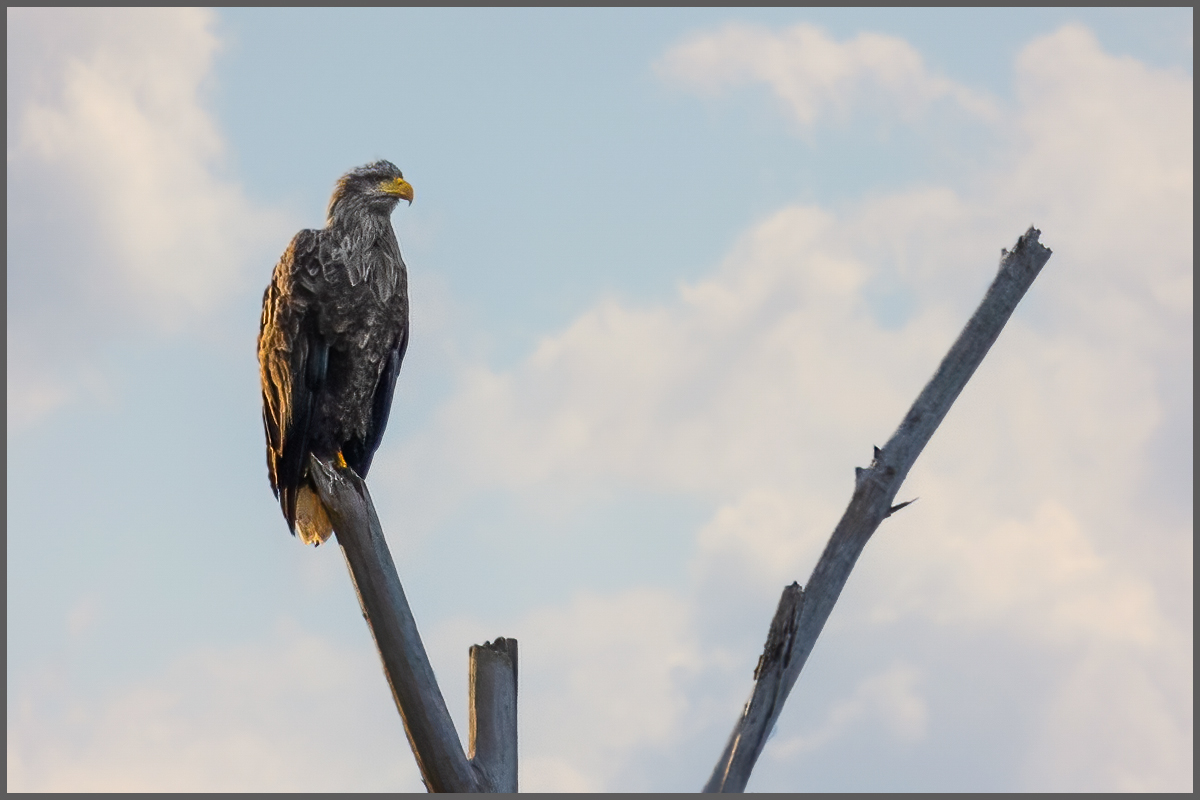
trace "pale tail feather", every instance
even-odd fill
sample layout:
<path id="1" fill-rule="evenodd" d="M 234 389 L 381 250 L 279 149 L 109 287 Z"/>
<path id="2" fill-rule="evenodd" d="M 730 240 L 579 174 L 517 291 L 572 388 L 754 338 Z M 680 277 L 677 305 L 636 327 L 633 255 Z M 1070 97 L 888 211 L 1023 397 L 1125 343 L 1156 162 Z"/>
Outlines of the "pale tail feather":
<path id="1" fill-rule="evenodd" d="M 300 488 L 297 498 L 296 509 L 296 532 L 298 536 L 305 545 L 312 544 L 317 545 L 325 543 L 332 536 L 333 529 L 327 511 L 317 495 L 310 487 L 305 486 Z"/>

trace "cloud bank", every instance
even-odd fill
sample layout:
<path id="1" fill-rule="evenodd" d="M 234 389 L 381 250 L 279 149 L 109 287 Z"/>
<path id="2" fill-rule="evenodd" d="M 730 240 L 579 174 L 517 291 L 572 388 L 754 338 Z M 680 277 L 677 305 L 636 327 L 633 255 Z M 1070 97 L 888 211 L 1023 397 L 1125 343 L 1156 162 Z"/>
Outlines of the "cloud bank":
<path id="1" fill-rule="evenodd" d="M 661 76 L 711 95 L 747 83 L 764 82 L 785 105 L 802 130 L 831 119 L 846 122 L 852 113 L 868 106 L 908 122 L 921 116 L 934 103 L 945 100 L 972 115 L 992 120 L 998 112 L 992 100 L 928 69 L 919 51 L 902 39 L 864 31 L 849 41 L 837 42 L 815 25 L 801 24 L 777 32 L 760 26 L 731 23 L 716 31 L 697 35 L 672 48 L 656 65 Z"/>
<path id="2" fill-rule="evenodd" d="M 580 592 L 559 604 L 544 599 L 504 620 L 504 633 L 521 639 L 522 788 L 547 790 L 688 789 L 701 786 L 746 695 L 773 605 L 784 583 L 805 579 L 851 491 L 852 472 L 893 429 L 990 281 L 1000 250 L 1034 222 L 1056 254 L 901 490 L 922 500 L 888 521 L 867 550 L 759 764 L 751 789 L 862 788 L 945 788 L 1192 790 L 1192 549 L 1191 482 L 1192 80 L 1104 52 L 1087 30 L 1071 26 L 1030 43 L 1014 64 L 1014 104 L 1004 109 L 926 68 L 904 41 L 866 33 L 842 44 L 805 25 L 780 32 L 732 26 L 688 40 L 662 58 L 663 75 L 699 90 L 765 82 L 802 127 L 826 123 L 864 106 L 905 119 L 945 100 L 987 121 L 1008 145 L 949 183 L 875 196 L 842 208 L 784 207 L 753 226 L 710 274 L 659 306 L 604 299 L 510 370 L 472 366 L 431 427 L 379 461 L 371 478 L 380 502 L 404 506 L 415 536 L 450 536 L 451 511 L 484 496 L 510 499 L 528 519 L 549 516 L 563 537 L 585 535 L 587 518 L 638 493 L 692 499 L 706 516 L 688 535 L 683 583 Z M 60 716 L 79 725 L 68 744 L 41 718 L 9 708 L 9 788 L 361 788 L 364 774 L 391 788 L 419 789 L 407 761 L 371 655 L 353 658 L 290 628 L 262 647 L 206 652 L 147 684 Z M 236 186 L 186 169 L 219 158 L 219 138 L 202 124 L 176 144 L 170 135 L 198 106 L 163 98 L 198 97 L 213 43 L 205 14 L 154 17 L 168 34 L 131 62 L 85 46 L 45 94 L 17 106 L 17 162 L 78 171 L 86 198 L 130 165 L 101 121 L 112 116 L 162 158 L 217 194 Z M 157 308 L 198 315 L 238 281 L 237 272 L 202 273 L 190 256 L 141 281 L 161 243 L 123 247 L 115 237 L 87 280 L 114 286 L 113 307 L 165 328 Z M 430 626 L 434 664 L 463 664 L 466 643 L 496 635 L 474 617 Z M 153 54 L 172 42 L 187 55 L 157 92 Z M 356 757 L 340 743 L 365 730 L 392 749 Z M 520 523 L 498 531 L 514 554 L 540 546 Z M 304 680 L 311 670 L 346 675 L 351 692 Z M 330 732 L 319 770 L 308 753 L 316 730 Z M 178 211 L 215 226 L 236 223 L 207 217 L 197 199 Z M 70 92 L 76 84 L 107 100 L 100 112 Z M 881 784 L 855 784 L 864 752 Z M 149 176 L 141 186 L 169 207 L 172 197 Z M 191 233 L 175 233 L 171 253 L 188 252 Z M 978 763 L 998 764 L 1003 777 L 978 778 Z M 460 700 L 443 672 L 443 690 L 453 709 Z M 592 578 L 592 564 L 555 565 Z"/>
<path id="3" fill-rule="evenodd" d="M 50 713 L 24 704 L 9 708 L 9 733 L 7 741 L 7 791 L 95 792 L 182 791 L 379 791 L 420 782 L 393 706 L 379 701 L 389 690 L 367 641 L 361 651 L 346 651 L 301 631 L 294 622 L 284 621 L 269 639 L 250 645 L 191 653 L 169 666 L 165 673 L 136 686 L 56 707 Z M 374 732 L 369 744 L 356 735 L 363 727 Z M 45 690 L 53 690 L 54 676 L 47 675 Z"/>
<path id="4" fill-rule="evenodd" d="M 254 205 L 227 171 L 226 146 L 204 102 L 205 87 L 219 43 L 213 32 L 214 14 L 200 9 L 59 10 L 8 9 L 8 411 L 10 426 L 26 424 L 103 381 L 103 375 L 87 365 L 109 338 L 141 329 L 172 333 L 200 320 L 243 287 L 243 269 L 265 242 L 277 243 L 287 235 L 280 214 Z"/>
<path id="5" fill-rule="evenodd" d="M 1015 106 L 991 118 L 1008 148 L 952 185 L 923 187 L 869 199 L 838 213 L 809 205 L 782 209 L 747 232 L 710 278 L 682 287 L 675 301 L 654 307 L 604 300 L 507 372 L 475 367 L 444 410 L 440 429 L 406 446 L 407 458 L 390 466 L 389 484 L 415 486 L 403 503 L 443 496 L 448 507 L 475 491 L 504 491 L 536 509 L 551 504 L 564 528 L 596 511 L 598 498 L 651 490 L 704 498 L 716 511 L 695 534 L 686 593 L 643 598 L 640 624 L 626 593 L 590 598 L 573 625 L 608 632 L 607 647 L 629 646 L 637 661 L 670 664 L 675 653 L 695 654 L 658 697 L 683 692 L 680 708 L 659 709 L 661 755 L 706 727 L 724 734 L 743 698 L 716 713 L 716 697 L 748 690 L 742 662 L 754 654 L 781 586 L 806 576 L 850 493 L 852 468 L 891 432 L 987 286 L 1000 253 L 1032 222 L 1056 255 L 907 481 L 901 494 L 923 498 L 880 531 L 835 617 L 852 642 L 932 627 L 941 646 L 979 634 L 1045 666 L 1047 686 L 1018 701 L 1034 722 L 1010 735 L 1019 789 L 1188 789 L 1191 784 L 1191 489 L 1155 495 L 1156 460 L 1190 472 L 1192 216 L 1192 91 L 1190 79 L 1105 53 L 1087 30 L 1068 26 L 1029 45 L 1015 63 Z M 911 46 L 868 34 L 841 45 L 804 26 L 779 33 L 733 26 L 686 42 L 663 58 L 663 71 L 703 89 L 753 80 L 768 82 L 802 124 L 815 124 L 870 82 L 898 106 L 920 109 L 942 96 L 978 111 L 965 90 L 925 71 Z M 948 690 L 966 679 L 929 655 L 920 665 L 855 667 L 862 678 L 827 710 L 821 727 L 786 715 L 758 787 L 802 788 L 805 770 L 788 779 L 788 754 L 810 753 L 837 762 L 836 741 L 855 719 L 902 742 L 929 741 Z M 649 746 L 596 725 L 585 746 L 561 735 L 543 744 L 539 786 L 663 788 L 638 760 Z M 579 709 L 638 695 L 641 677 L 614 669 L 604 684 L 551 682 L 529 689 L 528 726 L 562 730 L 558 718 L 537 708 Z M 718 628 L 729 609 L 758 609 L 762 632 Z M 623 741 L 622 758 L 590 756 Z M 645 640 L 657 619 L 677 622 Z"/>

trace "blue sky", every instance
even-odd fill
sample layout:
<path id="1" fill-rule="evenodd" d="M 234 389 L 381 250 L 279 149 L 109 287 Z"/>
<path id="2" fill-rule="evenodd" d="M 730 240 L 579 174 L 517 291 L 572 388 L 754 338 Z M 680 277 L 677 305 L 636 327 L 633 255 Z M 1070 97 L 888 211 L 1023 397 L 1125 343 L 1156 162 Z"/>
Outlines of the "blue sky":
<path id="1" fill-rule="evenodd" d="M 420 789 L 419 779 L 337 548 L 305 549 L 288 535 L 266 481 L 254 345 L 262 287 L 294 230 L 321 224 L 331 185 L 347 168 L 391 158 L 416 187 L 416 202 L 393 217 L 410 273 L 414 334 L 370 485 L 447 701 L 464 736 L 467 646 L 501 634 L 521 641 L 521 783 L 528 790 L 692 790 L 704 782 L 740 707 L 780 588 L 807 575 L 850 494 L 853 471 L 887 438 L 988 285 L 1000 251 L 1033 223 L 1056 254 L 900 491 L 922 499 L 883 525 L 858 566 L 749 785 L 754 790 L 1192 790 L 1192 10 L 41 11 L 8 10 L 8 789 Z"/>

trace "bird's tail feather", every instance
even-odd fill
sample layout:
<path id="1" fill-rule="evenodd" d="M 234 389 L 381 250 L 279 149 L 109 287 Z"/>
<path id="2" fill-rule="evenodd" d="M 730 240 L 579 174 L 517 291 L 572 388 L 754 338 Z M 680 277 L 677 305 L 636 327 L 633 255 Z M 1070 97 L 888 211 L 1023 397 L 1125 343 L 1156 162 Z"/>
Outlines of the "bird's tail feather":
<path id="1" fill-rule="evenodd" d="M 320 499 L 311 486 L 300 486 L 296 502 L 295 530 L 304 545 L 312 544 L 317 545 L 325 543 L 332 536 L 333 528 L 328 513 Z"/>

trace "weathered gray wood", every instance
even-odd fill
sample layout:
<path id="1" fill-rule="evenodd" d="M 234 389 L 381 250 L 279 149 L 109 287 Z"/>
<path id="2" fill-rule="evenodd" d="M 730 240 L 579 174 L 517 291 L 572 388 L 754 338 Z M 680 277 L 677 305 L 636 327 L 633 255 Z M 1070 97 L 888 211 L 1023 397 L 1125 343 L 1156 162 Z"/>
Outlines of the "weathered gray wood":
<path id="1" fill-rule="evenodd" d="M 365 482 L 349 469 L 338 469 L 311 456 L 310 467 L 322 502 L 328 509 L 338 541 L 343 550 L 365 618 L 375 640 L 407 736 L 427 789 L 437 792 L 471 792 L 481 790 L 474 771 L 466 757 L 430 665 L 383 534 L 382 529 Z"/>
<path id="2" fill-rule="evenodd" d="M 803 591 L 795 584 L 785 590 L 755 675 L 756 685 L 704 790 L 710 792 L 743 792 L 769 734 L 863 548 L 882 520 L 901 507 L 891 505 L 908 472 L 1051 255 L 1051 251 L 1039 243 L 1040 231 L 1030 228 L 1018 241 L 1012 252 L 1003 251 L 999 271 L 983 300 L 885 447 L 876 451 L 868 469 L 857 468 L 854 493 Z"/>
<path id="3" fill-rule="evenodd" d="M 470 647 L 470 695 L 469 758 L 481 776 L 481 785 L 489 792 L 514 793 L 518 791 L 517 708 L 517 640 L 500 637 L 493 642 Z"/>
<path id="4" fill-rule="evenodd" d="M 786 697 L 785 674 L 795 652 L 795 640 L 804 600 L 804 591 L 794 582 L 785 588 L 768 632 L 768 637 L 754 674 L 755 684 L 751 697 L 747 703 L 704 791 L 730 791 L 723 788 L 729 774 L 737 774 L 747 762 L 750 770 L 771 729 L 770 721 L 778 717 L 777 709 L 781 709 Z"/>

